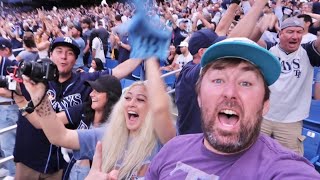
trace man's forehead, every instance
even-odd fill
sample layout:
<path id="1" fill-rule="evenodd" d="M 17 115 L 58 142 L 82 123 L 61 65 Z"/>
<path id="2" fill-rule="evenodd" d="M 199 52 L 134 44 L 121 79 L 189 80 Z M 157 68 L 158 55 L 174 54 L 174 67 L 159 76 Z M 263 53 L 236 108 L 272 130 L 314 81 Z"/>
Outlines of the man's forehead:
<path id="1" fill-rule="evenodd" d="M 66 49 L 68 51 L 72 51 L 73 53 L 73 49 L 70 47 L 61 45 L 59 46 L 58 46 L 54 49 L 65 50 Z"/>

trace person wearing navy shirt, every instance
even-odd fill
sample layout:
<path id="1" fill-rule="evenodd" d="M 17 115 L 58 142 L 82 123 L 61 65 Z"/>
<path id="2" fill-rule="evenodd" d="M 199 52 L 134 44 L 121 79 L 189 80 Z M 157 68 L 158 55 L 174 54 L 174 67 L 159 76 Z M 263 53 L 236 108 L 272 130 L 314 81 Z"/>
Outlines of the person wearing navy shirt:
<path id="1" fill-rule="evenodd" d="M 178 77 L 176 82 L 175 101 L 177 105 L 178 113 L 177 126 L 179 134 L 183 134 L 198 133 L 202 132 L 201 126 L 201 122 L 198 120 L 200 116 L 200 111 L 195 90 L 195 86 L 199 76 L 201 68 L 199 64 L 202 55 L 209 46 L 213 44 L 216 40 L 220 39 L 216 33 L 210 29 L 203 29 L 193 33 L 189 41 L 189 45 L 188 49 L 193 56 L 193 61 L 188 62 L 183 68 L 180 73 Z"/>
<path id="2" fill-rule="evenodd" d="M 87 99 L 92 89 L 84 84 L 87 80 L 91 81 L 95 80 L 102 75 L 110 74 L 120 79 L 126 76 L 136 68 L 142 61 L 131 59 L 113 69 L 108 69 L 104 71 L 91 73 L 80 73 L 72 72 L 72 69 L 80 52 L 78 45 L 75 41 L 68 37 L 60 37 L 55 39 L 50 50 L 50 58 L 57 66 L 59 73 L 59 77 L 58 81 L 49 81 L 47 93 L 51 99 L 51 103 L 56 112 L 59 112 L 71 107 L 84 103 Z M 14 155 L 17 167 L 16 174 L 16 179 L 36 179 L 40 178 L 61 179 L 63 171 L 62 170 L 66 164 L 60 152 L 60 148 L 51 144 L 50 143 L 41 129 L 41 127 L 38 121 L 45 120 L 33 113 L 29 114 L 25 112 L 22 112 L 17 123 L 17 134 Z M 25 107 L 28 103 L 26 99 L 22 96 L 15 95 L 14 98 L 17 104 L 20 108 Z M 77 127 L 79 126 L 71 123 L 66 127 Z M 28 94 L 24 94 L 25 97 L 29 97 Z"/>
<path id="3" fill-rule="evenodd" d="M 10 126 L 15 125 L 17 120 L 18 120 L 18 116 L 19 112 L 18 107 L 11 98 L 0 97 L 0 129 L 9 127 Z M 14 66 L 16 62 L 12 53 L 12 45 L 10 41 L 6 39 L 1 37 L 0 40 L 0 72 L 2 84 L 3 86 L 8 79 L 4 77 L 9 76 L 7 68 Z M 14 146 L 15 142 L 16 130 L 12 130 L 5 133 L 0 134 L 0 138 L 1 152 L 2 157 L 8 157 L 13 155 Z M 5 169 L 9 171 L 10 176 L 15 176 L 15 166 L 12 160 L 3 164 Z"/>

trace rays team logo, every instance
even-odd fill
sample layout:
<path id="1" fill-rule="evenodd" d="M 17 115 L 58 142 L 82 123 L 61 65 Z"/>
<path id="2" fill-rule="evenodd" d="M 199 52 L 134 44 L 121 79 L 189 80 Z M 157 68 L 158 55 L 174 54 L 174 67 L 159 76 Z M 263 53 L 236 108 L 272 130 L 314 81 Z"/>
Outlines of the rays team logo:
<path id="1" fill-rule="evenodd" d="M 53 109 L 59 112 L 69 107 L 72 107 L 83 103 L 81 98 L 81 94 L 79 93 L 72 94 L 67 96 L 65 96 L 61 99 L 57 100 L 56 93 L 55 91 L 50 89 L 47 93 L 49 97 L 49 99 L 52 105 Z"/>
<path id="2" fill-rule="evenodd" d="M 48 90 L 47 92 L 48 98 L 51 102 L 52 101 L 56 98 L 56 92 L 52 90 Z"/>
<path id="3" fill-rule="evenodd" d="M 69 37 L 64 37 L 64 42 L 72 44 L 72 39 Z"/>
<path id="4" fill-rule="evenodd" d="M 280 63 L 282 72 L 284 74 L 292 74 L 298 78 L 300 78 L 301 74 L 300 63 L 300 59 L 293 59 L 289 61 L 286 61 L 282 60 L 279 58 Z"/>

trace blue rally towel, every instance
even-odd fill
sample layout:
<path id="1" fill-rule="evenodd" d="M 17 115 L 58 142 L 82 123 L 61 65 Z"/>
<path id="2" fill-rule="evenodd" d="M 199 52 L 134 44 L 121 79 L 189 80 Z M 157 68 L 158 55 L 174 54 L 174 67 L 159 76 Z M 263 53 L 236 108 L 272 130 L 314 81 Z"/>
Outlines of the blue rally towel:
<path id="1" fill-rule="evenodd" d="M 165 29 L 161 23 L 159 17 L 152 17 L 148 16 L 144 7 L 143 1 L 136 0 L 135 3 L 137 9 L 135 14 L 132 19 L 129 25 L 129 40 L 132 47 L 131 48 L 130 58 L 138 58 L 145 59 L 154 56 L 158 57 L 160 59 L 166 59 L 170 42 L 171 32 Z"/>

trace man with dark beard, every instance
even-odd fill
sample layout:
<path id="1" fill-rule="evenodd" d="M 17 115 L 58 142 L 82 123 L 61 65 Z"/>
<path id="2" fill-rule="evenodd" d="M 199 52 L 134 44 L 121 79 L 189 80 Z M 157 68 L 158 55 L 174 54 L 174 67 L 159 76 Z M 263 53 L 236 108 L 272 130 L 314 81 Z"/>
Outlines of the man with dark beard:
<path id="1" fill-rule="evenodd" d="M 247 180 L 266 179 L 320 179 L 320 175 L 306 159 L 283 147 L 268 136 L 260 134 L 260 129 L 262 117 L 269 110 L 269 97 L 270 93 L 268 86 L 274 83 L 281 73 L 279 61 L 270 53 L 253 42 L 245 38 L 230 38 L 210 46 L 201 58 L 201 72 L 196 88 L 202 118 L 201 120 L 203 133 L 178 136 L 167 143 L 152 161 L 145 179 L 199 179 L 203 180 L 226 179 L 230 180 L 235 179 Z"/>

